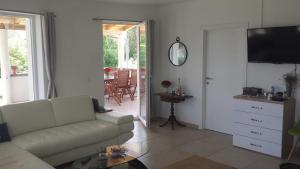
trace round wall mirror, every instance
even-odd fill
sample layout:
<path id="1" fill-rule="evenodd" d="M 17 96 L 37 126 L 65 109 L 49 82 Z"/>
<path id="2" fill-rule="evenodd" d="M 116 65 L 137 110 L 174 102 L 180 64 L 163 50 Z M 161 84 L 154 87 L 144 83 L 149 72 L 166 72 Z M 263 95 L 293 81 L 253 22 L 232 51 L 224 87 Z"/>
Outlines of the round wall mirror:
<path id="1" fill-rule="evenodd" d="M 172 64 L 176 66 L 180 66 L 184 64 L 186 62 L 188 54 L 187 48 L 185 44 L 181 42 L 179 37 L 177 37 L 175 42 L 170 46 L 169 51 L 169 59 Z"/>

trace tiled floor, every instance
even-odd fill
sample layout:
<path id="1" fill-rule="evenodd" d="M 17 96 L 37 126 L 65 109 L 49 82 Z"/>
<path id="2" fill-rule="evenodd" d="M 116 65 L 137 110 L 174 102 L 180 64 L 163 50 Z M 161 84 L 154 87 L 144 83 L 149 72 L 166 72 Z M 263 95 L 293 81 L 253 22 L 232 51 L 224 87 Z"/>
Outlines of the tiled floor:
<path id="1" fill-rule="evenodd" d="M 285 161 L 284 160 L 243 149 L 232 146 L 232 136 L 219 133 L 207 130 L 199 130 L 188 128 L 177 127 L 173 132 L 169 126 L 161 128 L 159 126 L 159 122 L 154 122 L 151 129 L 145 129 L 140 122 L 135 122 L 134 137 L 128 142 L 133 142 L 144 141 L 149 143 L 151 148 L 148 154 L 147 154 L 139 159 L 150 169 L 159 169 L 175 162 L 186 158 L 195 154 L 204 157 L 241 169 L 279 169 L 279 164 Z M 300 155 L 295 155 L 291 161 L 300 164 Z"/>
<path id="2" fill-rule="evenodd" d="M 112 98 L 108 98 L 110 99 L 105 98 L 105 107 L 113 109 L 113 111 L 116 111 L 125 115 L 132 115 L 136 117 L 137 117 L 139 111 L 138 108 L 138 101 L 136 96 L 133 102 L 129 96 L 125 95 L 122 101 L 121 105 L 118 105 L 116 101 Z"/>

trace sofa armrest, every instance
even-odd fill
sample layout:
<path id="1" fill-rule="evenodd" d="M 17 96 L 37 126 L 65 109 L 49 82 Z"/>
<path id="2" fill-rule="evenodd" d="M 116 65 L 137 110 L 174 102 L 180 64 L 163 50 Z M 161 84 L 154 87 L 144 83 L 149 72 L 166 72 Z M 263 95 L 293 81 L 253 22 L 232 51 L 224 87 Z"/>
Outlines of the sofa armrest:
<path id="1" fill-rule="evenodd" d="M 119 124 L 117 125 L 133 122 L 134 119 L 132 115 L 123 115 L 119 113 L 115 112 L 109 112 L 107 113 L 96 113 L 96 119 L 98 120 L 102 120 L 116 124 Z"/>

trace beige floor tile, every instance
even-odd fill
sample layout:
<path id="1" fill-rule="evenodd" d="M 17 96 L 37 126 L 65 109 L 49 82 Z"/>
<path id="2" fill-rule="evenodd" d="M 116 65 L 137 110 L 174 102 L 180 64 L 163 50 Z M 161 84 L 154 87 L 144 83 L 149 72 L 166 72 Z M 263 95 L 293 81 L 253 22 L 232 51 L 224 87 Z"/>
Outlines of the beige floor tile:
<path id="1" fill-rule="evenodd" d="M 160 162 L 158 162 L 156 158 L 150 157 L 146 157 L 148 158 L 141 158 L 140 161 L 149 169 L 162 169 L 163 166 L 162 166 Z"/>
<path id="2" fill-rule="evenodd" d="M 183 151 L 194 154 L 201 156 L 208 156 L 220 151 L 224 149 L 224 145 L 220 144 L 216 144 L 204 142 L 200 140 L 196 140 L 198 141 L 194 141 L 187 144 L 182 145 L 176 148 L 178 149 L 182 151 Z"/>
<path id="3" fill-rule="evenodd" d="M 138 101 L 135 96 L 135 98 L 133 102 L 127 94 L 122 100 L 122 101 L 121 105 L 118 105 L 116 101 L 112 98 L 109 99 L 105 98 L 104 101 L 105 102 L 104 104 L 106 108 L 110 108 L 117 112 L 121 113 L 125 115 L 132 115 L 136 117 L 138 116 Z"/>
<path id="4" fill-rule="evenodd" d="M 259 159 L 263 157 L 263 155 L 255 152 L 244 149 L 231 146 L 230 148 L 227 148 L 214 154 L 208 157 L 212 160 L 216 161 L 241 169 L 249 165 Z"/>
<path id="5" fill-rule="evenodd" d="M 221 144 L 225 146 L 223 147 L 232 146 L 232 141 L 233 137 L 230 135 L 219 133 L 212 133 L 214 134 L 209 134 L 209 136 L 204 138 L 203 140 L 202 138 L 202 141 L 210 143 L 219 144 Z"/>
<path id="6" fill-rule="evenodd" d="M 191 156 L 192 156 L 192 154 L 178 150 L 174 149 L 169 149 L 164 151 L 163 151 L 158 154 L 148 156 L 140 159 L 149 169 L 161 169 L 167 166 L 176 162 L 187 158 Z"/>
<path id="7" fill-rule="evenodd" d="M 255 161 L 250 164 L 246 167 L 243 169 L 279 169 L 279 165 L 284 161 L 278 158 L 272 157 L 265 155 L 267 156 L 262 157 Z"/>
<path id="8" fill-rule="evenodd" d="M 148 142 L 150 146 L 150 150 L 148 154 L 144 155 L 147 156 L 158 154 L 162 152 L 162 151 L 169 150 L 173 149 L 174 147 L 171 143 L 170 145 L 169 139 L 165 137 L 158 137 L 158 138 L 147 140 L 147 142 Z"/>

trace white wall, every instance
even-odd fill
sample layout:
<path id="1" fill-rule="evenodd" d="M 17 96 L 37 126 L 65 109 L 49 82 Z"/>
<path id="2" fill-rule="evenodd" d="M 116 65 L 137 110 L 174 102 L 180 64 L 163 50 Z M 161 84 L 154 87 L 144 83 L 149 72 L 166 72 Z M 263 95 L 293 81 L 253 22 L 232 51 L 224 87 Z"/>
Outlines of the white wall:
<path id="1" fill-rule="evenodd" d="M 111 19 L 127 19 L 134 20 L 155 19 L 156 14 L 154 6 L 125 5 L 109 4 L 97 2 L 96 0 L 14 0 L 0 0 L 1 9 L 26 11 L 33 12 L 37 12 L 50 11 L 56 13 L 57 49 L 57 61 L 56 82 L 59 96 L 78 95 L 85 94 L 94 96 L 103 100 L 103 84 L 102 77 L 100 75 L 102 71 L 102 56 L 100 56 L 100 33 L 99 35 L 100 26 L 99 22 L 92 21 L 92 18 L 97 17 Z"/>
<path id="2" fill-rule="evenodd" d="M 295 69 L 293 64 L 259 64 L 249 63 L 248 66 L 247 76 L 247 80 L 248 86 L 256 86 L 261 87 L 268 90 L 272 85 L 280 89 L 285 89 L 285 86 L 283 78 L 283 74 L 291 72 Z M 300 1 L 296 0 L 288 0 L 284 1 L 278 0 L 264 0 L 263 21 L 263 26 L 267 27 L 272 26 L 283 26 L 296 25 L 300 25 L 300 10 L 299 12 Z M 299 82 L 296 92 L 296 119 L 300 118 L 300 84 Z M 296 66 L 300 68 L 300 64 Z M 300 72 L 298 68 L 298 75 Z"/>
<path id="3" fill-rule="evenodd" d="M 195 98 L 175 106 L 179 120 L 185 121 L 191 123 L 201 126 L 202 118 L 202 66 L 202 35 L 200 32 L 202 26 L 234 23 L 249 23 L 249 27 L 259 27 L 261 22 L 261 0 L 194 0 L 190 2 L 179 3 L 158 7 L 154 6 L 122 5 L 101 3 L 91 0 L 0 0 L 1 9 L 6 9 L 28 11 L 34 12 L 49 11 L 55 12 L 57 16 L 56 20 L 57 26 L 57 76 L 56 78 L 59 95 L 71 95 L 86 94 L 95 96 L 102 99 L 103 91 L 102 77 L 100 77 L 102 62 L 102 56 L 100 56 L 100 48 L 99 23 L 90 20 L 94 17 L 120 19 L 131 19 L 136 20 L 151 19 L 155 19 L 159 25 L 155 33 L 159 40 L 159 42 L 156 38 L 154 59 L 153 78 L 154 92 L 162 91 L 160 81 L 168 79 L 177 84 L 177 78 L 181 76 L 183 87 L 187 93 L 194 94 Z M 300 0 L 264 0 L 263 22 L 265 26 L 295 25 L 300 24 L 300 10 L 297 9 L 300 5 Z M 271 65 L 256 64 L 248 65 L 248 84 L 267 88 L 274 83 L 278 84 L 282 83 L 279 79 L 283 74 L 292 69 L 291 65 L 279 65 L 275 66 Z M 175 67 L 170 64 L 167 56 L 169 45 L 175 40 L 176 36 L 180 36 L 182 41 L 187 45 L 189 53 L 188 59 L 185 65 L 181 67 Z M 165 103 L 160 103 L 156 95 L 154 104 L 155 112 L 158 116 L 168 117 L 169 112 L 169 105 Z M 300 101 L 300 95 L 297 100 Z M 300 116 L 299 110 L 297 115 Z"/>
<path id="4" fill-rule="evenodd" d="M 202 80 L 202 63 L 203 39 L 200 28 L 211 25 L 248 23 L 250 27 L 260 27 L 262 19 L 265 26 L 295 25 L 300 24 L 300 11 L 296 8 L 300 6 L 300 1 L 294 0 L 265 0 L 263 4 L 264 8 L 262 18 L 261 16 L 262 0 L 196 0 L 194 1 L 167 5 L 160 8 L 161 15 L 160 22 L 160 38 L 161 46 L 160 55 L 155 57 L 155 68 L 154 79 L 158 82 L 162 80 L 169 79 L 176 83 L 176 78 L 181 77 L 184 89 L 190 94 L 194 95 L 196 98 L 181 104 L 176 105 L 177 116 L 180 120 L 202 126 Z M 292 65 L 281 65 L 249 64 L 247 73 L 248 77 L 247 81 L 249 86 L 270 87 L 273 83 L 282 84 L 278 78 L 291 70 Z M 189 56 L 186 64 L 181 67 L 173 67 L 169 61 L 167 53 L 170 44 L 175 40 L 176 36 L 179 36 L 183 42 L 188 46 Z M 169 112 L 169 105 L 160 103 L 156 97 L 155 103 L 156 111 L 158 116 L 167 117 Z M 162 91 L 159 83 L 155 84 L 155 91 Z M 298 104 L 300 107 L 300 97 L 298 97 Z M 297 114 L 299 118 L 300 113 L 298 110 Z"/>

